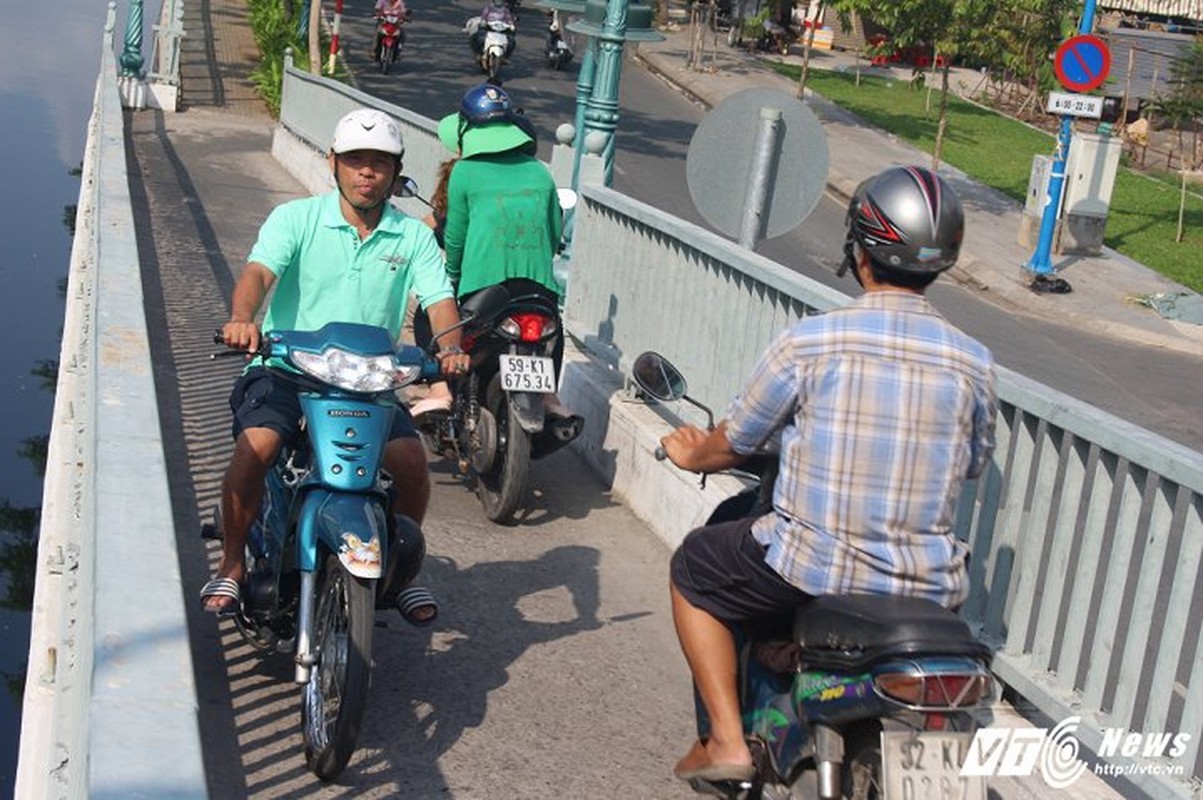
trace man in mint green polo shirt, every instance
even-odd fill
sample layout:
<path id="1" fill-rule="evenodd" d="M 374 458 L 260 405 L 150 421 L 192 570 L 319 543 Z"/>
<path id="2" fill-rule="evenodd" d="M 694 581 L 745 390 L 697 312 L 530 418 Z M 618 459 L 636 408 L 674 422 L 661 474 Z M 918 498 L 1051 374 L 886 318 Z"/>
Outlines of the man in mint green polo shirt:
<path id="1" fill-rule="evenodd" d="M 447 330 L 460 320 L 439 247 L 427 225 L 395 209 L 388 201 L 401 168 L 403 146 L 397 122 L 379 110 L 359 108 L 343 117 L 336 126 L 328 159 L 337 189 L 325 195 L 288 202 L 276 208 L 265 221 L 232 295 L 231 316 L 221 332 L 226 346 L 254 352 L 259 346 L 261 330 L 254 320 L 274 287 L 261 329 L 315 330 L 332 321 L 384 326 L 398 340 L 408 294 L 412 290 L 430 318 L 434 330 Z M 262 501 L 265 476 L 285 442 L 299 435 L 300 407 L 293 387 L 275 378 L 264 365 L 252 362 L 231 392 L 235 449 L 222 484 L 223 554 L 215 577 L 200 591 L 205 610 L 227 614 L 237 609 L 245 574 L 244 552 L 247 533 Z M 431 493 L 425 453 L 406 408 L 400 407 L 382 462 L 400 489 L 394 496 L 393 514 L 408 516 L 421 525 Z M 415 576 L 406 576 L 391 587 L 394 601 L 408 620 L 420 625 L 431 621 L 438 610 L 433 597 L 424 588 L 401 588 Z M 440 336 L 440 360 L 444 373 L 467 371 L 468 360 L 459 348 L 459 330 Z M 418 554 L 412 563 L 420 563 L 425 546 L 418 526 L 398 525 L 403 537 L 389 547 Z"/>

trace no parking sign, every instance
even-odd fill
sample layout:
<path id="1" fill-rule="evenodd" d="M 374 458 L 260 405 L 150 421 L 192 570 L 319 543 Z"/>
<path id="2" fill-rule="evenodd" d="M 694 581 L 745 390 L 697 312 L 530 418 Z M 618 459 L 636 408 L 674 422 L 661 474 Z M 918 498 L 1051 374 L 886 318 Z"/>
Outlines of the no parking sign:
<path id="1" fill-rule="evenodd" d="M 1089 34 L 1083 34 L 1069 38 L 1058 47 L 1054 57 L 1054 70 L 1058 79 L 1064 87 L 1074 92 L 1088 92 L 1101 86 L 1108 79 L 1111 63 L 1111 55 L 1105 42 L 1097 36 Z"/>

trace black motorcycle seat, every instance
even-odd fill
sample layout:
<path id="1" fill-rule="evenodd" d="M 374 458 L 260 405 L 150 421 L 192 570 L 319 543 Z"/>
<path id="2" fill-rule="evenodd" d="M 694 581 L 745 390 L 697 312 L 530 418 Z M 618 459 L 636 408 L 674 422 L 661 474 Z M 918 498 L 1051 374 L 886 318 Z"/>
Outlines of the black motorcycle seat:
<path id="1" fill-rule="evenodd" d="M 801 649 L 800 656 L 803 668 L 855 671 L 887 659 L 929 655 L 963 656 L 990 660 L 991 649 L 975 638 L 966 622 L 954 612 L 930 600 L 882 595 L 839 595 L 818 597 L 799 608 L 794 617 L 793 637 Z"/>

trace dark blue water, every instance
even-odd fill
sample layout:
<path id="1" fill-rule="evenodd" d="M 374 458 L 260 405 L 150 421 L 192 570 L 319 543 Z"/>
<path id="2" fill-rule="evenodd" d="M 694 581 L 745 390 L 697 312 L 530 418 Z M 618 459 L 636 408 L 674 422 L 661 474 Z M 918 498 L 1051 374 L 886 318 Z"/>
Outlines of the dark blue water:
<path id="1" fill-rule="evenodd" d="M 70 173 L 81 164 L 99 63 L 107 3 L 102 0 L 61 0 L 55 3 L 24 2 L 7 5 L 6 22 L 0 28 L 0 221 L 0 538 L 0 677 L 0 798 L 12 797 L 30 621 L 29 603 L 42 485 L 40 465 L 52 412 L 54 367 L 58 358 L 64 307 L 63 288 L 68 270 L 71 244 L 70 219 L 80 188 L 79 178 Z M 123 32 L 127 10 L 123 1 L 118 7 L 118 27 Z"/>

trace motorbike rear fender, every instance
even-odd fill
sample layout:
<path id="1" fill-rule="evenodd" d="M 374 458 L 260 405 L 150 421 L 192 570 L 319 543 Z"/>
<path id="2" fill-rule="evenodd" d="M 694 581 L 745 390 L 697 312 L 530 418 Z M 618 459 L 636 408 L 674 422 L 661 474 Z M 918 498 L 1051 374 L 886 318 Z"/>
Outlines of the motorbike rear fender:
<path id="1" fill-rule="evenodd" d="M 317 569 L 320 552 L 323 548 L 337 555 L 350 574 L 366 579 L 380 579 L 386 558 L 388 522 L 385 498 L 378 493 L 332 492 L 322 488 L 313 488 L 305 497 L 297 523 L 298 567 L 303 571 L 312 571 Z"/>
<path id="2" fill-rule="evenodd" d="M 510 392 L 508 399 L 521 427 L 526 431 L 533 434 L 543 430 L 545 414 L 545 403 L 542 395 L 534 392 Z"/>

